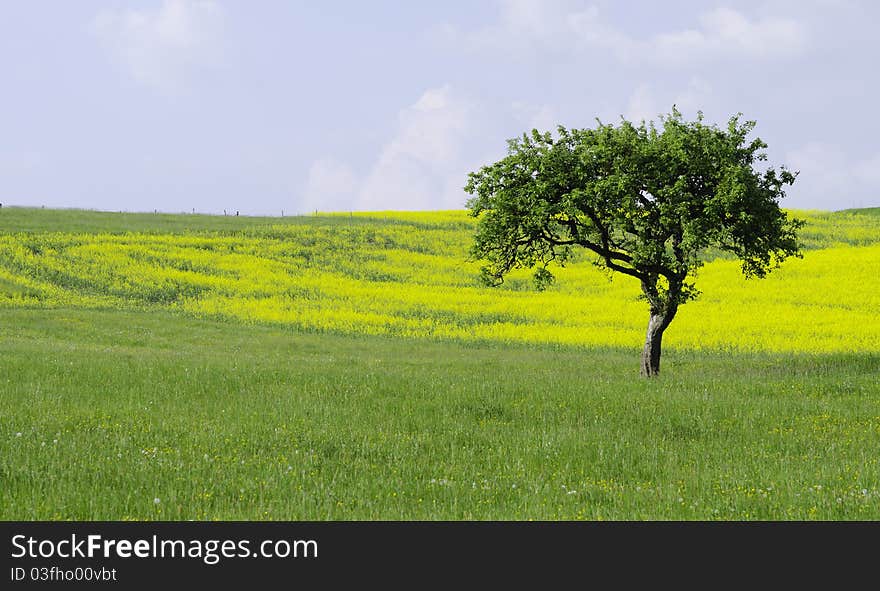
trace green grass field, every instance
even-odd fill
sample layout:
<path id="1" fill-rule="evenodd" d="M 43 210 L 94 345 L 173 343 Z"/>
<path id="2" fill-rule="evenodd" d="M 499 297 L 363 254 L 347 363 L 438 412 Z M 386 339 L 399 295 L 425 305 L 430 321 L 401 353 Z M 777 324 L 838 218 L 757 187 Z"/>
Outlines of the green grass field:
<path id="1" fill-rule="evenodd" d="M 142 297 L 147 280 L 100 302 L 102 285 L 85 282 L 92 259 L 77 250 L 73 274 L 51 275 L 50 254 L 33 253 L 33 276 L 13 265 L 7 251 L 0 320 L 0 519 L 746 519 L 880 519 L 880 344 L 867 338 L 836 350 L 785 351 L 767 347 L 689 347 L 686 334 L 664 353 L 663 375 L 653 381 L 637 378 L 638 340 L 631 344 L 516 342 L 502 338 L 442 338 L 435 334 L 361 334 L 336 327 L 326 331 L 278 319 L 212 314 Z M 183 240 L 256 238 L 255 249 L 281 224 L 340 230 L 339 236 L 396 237 L 399 251 L 406 232 L 440 232 L 432 238 L 458 244 L 471 228 L 460 218 L 433 221 L 405 215 L 348 216 L 262 219 L 2 209 L 0 233 L 22 244 L 88 245 L 99 235 L 178 237 Z M 880 240 L 875 213 L 810 214 L 804 263 L 823 270 L 823 257 L 871 254 Z M 828 341 L 850 338 L 833 323 L 833 285 L 822 293 L 803 296 Z M 575 297 L 565 285 L 547 297 L 515 284 L 502 293 L 504 301 Z M 753 304 L 785 294 L 786 282 L 744 287 Z M 441 281 L 473 296 L 464 267 L 421 287 L 430 291 Z M 868 300 L 837 312 L 856 315 L 867 332 L 877 323 Z M 878 275 L 862 275 L 860 290 L 877 292 Z M 315 253 L 333 251 L 333 242 L 312 244 Z M 706 286 L 707 306 L 723 307 Z M 339 272 L 349 278 L 359 271 L 354 263 Z M 224 269 L 225 257 L 205 273 Z"/>

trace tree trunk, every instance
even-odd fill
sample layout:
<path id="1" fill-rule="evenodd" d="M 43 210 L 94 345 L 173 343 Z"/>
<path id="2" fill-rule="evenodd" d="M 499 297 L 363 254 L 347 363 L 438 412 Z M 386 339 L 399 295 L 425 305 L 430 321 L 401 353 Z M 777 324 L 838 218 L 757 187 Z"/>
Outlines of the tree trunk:
<path id="1" fill-rule="evenodd" d="M 646 337 L 641 359 L 641 375 L 648 377 L 659 376 L 661 353 L 662 337 L 664 332 L 675 316 L 680 302 L 683 284 L 681 279 L 675 280 L 670 280 L 669 288 L 663 294 L 658 290 L 656 277 L 648 277 L 642 280 L 642 289 L 650 304 L 650 315 Z"/>
<path id="2" fill-rule="evenodd" d="M 663 315 L 652 313 L 650 318 L 644 346 L 641 358 L 641 375 L 651 377 L 659 375 L 660 369 L 661 348 L 663 332 L 668 324 Z"/>

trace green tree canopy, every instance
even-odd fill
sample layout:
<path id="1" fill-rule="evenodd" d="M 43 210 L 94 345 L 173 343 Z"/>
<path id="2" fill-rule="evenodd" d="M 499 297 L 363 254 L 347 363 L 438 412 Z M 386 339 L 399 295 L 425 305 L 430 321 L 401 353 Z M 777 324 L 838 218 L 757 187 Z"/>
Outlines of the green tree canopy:
<path id="1" fill-rule="evenodd" d="M 470 174 L 465 190 L 474 196 L 467 202 L 471 213 L 479 219 L 472 255 L 487 262 L 482 275 L 488 283 L 497 285 L 514 268 L 536 268 L 535 279 L 541 287 L 551 282 L 550 262 L 564 264 L 575 245 L 596 253 L 595 265 L 638 279 L 650 309 L 649 326 L 642 358 L 642 374 L 659 374 L 661 336 L 673 319 L 679 306 L 698 295 L 692 280 L 708 247 L 732 253 L 740 260 L 745 277 L 762 277 L 789 256 L 800 256 L 796 232 L 803 222 L 790 218 L 779 206 L 786 185 L 792 185 L 796 175 L 783 167 L 758 169 L 757 163 L 766 160 L 765 144 L 760 138 L 747 139 L 756 124 L 734 115 L 723 129 L 704 123 L 701 112 L 695 121 L 686 121 L 674 107 L 671 113 L 660 118 L 660 128 L 653 123 L 636 125 L 624 119 L 617 126 L 599 122 L 595 129 L 566 129 L 560 125 L 556 135 L 534 131 L 510 142 L 507 157 Z"/>

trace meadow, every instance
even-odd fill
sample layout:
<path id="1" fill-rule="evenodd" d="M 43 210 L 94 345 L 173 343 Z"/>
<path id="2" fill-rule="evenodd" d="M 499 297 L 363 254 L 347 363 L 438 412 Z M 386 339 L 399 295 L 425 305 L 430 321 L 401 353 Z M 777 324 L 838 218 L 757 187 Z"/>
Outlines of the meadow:
<path id="1" fill-rule="evenodd" d="M 787 262 L 765 280 L 742 281 L 735 261 L 714 257 L 698 274 L 701 300 L 685 305 L 666 335 L 663 374 L 656 380 L 639 379 L 636 366 L 647 313 L 627 277 L 610 280 L 582 257 L 558 272 L 557 284 L 537 293 L 524 272 L 494 291 L 477 283 L 477 263 L 465 260 L 474 221 L 461 212 L 351 214 L 274 218 L 109 213 L 2 208 L 0 226 L 0 519 L 880 519 L 880 289 L 880 211 L 798 212 L 806 221 L 804 258 Z"/>

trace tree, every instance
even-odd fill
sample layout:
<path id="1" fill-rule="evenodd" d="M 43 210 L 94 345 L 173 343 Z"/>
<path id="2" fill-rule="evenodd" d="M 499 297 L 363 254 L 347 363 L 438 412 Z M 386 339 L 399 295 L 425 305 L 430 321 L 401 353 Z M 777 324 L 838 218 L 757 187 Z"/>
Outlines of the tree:
<path id="1" fill-rule="evenodd" d="M 597 120 L 596 129 L 559 129 L 556 135 L 535 131 L 508 142 L 508 156 L 469 175 L 465 190 L 473 196 L 466 204 L 478 222 L 472 256 L 487 261 L 481 275 L 489 285 L 498 285 L 513 268 L 536 268 L 535 279 L 540 289 L 554 280 L 548 266 L 552 261 L 563 266 L 571 255 L 571 247 L 584 247 L 596 255 L 595 265 L 639 280 L 650 314 L 641 363 L 642 375 L 659 375 L 662 337 L 681 305 L 699 295 L 692 280 L 708 249 L 730 253 L 740 259 L 744 276 L 761 278 L 789 256 L 801 256 L 796 233 L 804 222 L 791 218 L 778 206 L 786 185 L 792 185 L 797 175 L 784 168 L 757 170 L 756 164 L 767 159 L 762 139 L 747 140 L 756 122 L 741 120 L 741 113 L 731 118 L 725 130 L 705 123 L 701 112 L 695 121 L 686 121 L 674 106 L 670 114 L 660 117 L 660 129 L 653 123 L 636 125 L 622 118 L 617 127 Z"/>

